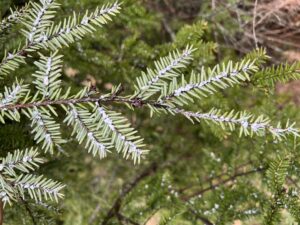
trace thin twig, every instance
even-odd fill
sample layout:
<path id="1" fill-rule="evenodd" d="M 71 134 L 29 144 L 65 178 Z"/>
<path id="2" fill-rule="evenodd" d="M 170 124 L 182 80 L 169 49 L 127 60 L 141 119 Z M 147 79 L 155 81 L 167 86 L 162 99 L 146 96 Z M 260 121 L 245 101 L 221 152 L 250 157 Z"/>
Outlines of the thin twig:
<path id="1" fill-rule="evenodd" d="M 96 218 L 98 213 L 101 209 L 100 203 L 98 203 L 96 207 L 93 211 L 92 215 L 90 217 L 88 224 L 92 224 Z"/>
<path id="2" fill-rule="evenodd" d="M 228 183 L 229 182 L 236 180 L 236 178 L 250 175 L 256 173 L 264 171 L 267 168 L 259 168 L 255 169 L 244 172 L 237 173 L 233 175 L 226 179 L 222 180 L 216 184 L 211 185 L 208 187 L 197 191 L 193 193 L 186 196 L 184 196 L 181 198 L 185 201 L 187 201 L 196 196 L 201 195 L 211 190 L 213 190 L 220 186 Z"/>
<path id="3" fill-rule="evenodd" d="M 140 224 L 125 216 L 119 212 L 115 215 L 120 219 L 120 220 L 133 225 L 140 225 Z"/>
<path id="4" fill-rule="evenodd" d="M 162 23 L 164 28 L 169 35 L 171 39 L 171 41 L 174 41 L 176 37 L 176 36 L 169 24 L 164 16 L 162 18 Z"/>
<path id="5" fill-rule="evenodd" d="M 120 195 L 118 197 L 115 201 L 105 217 L 104 218 L 102 222 L 102 225 L 107 225 L 111 218 L 112 218 L 118 214 L 120 210 L 122 202 L 125 196 L 130 192 L 131 192 L 134 187 L 141 181 L 145 178 L 154 173 L 158 168 L 158 167 L 157 163 L 154 162 L 148 167 L 131 182 L 127 184 L 123 185 Z"/>
<path id="6" fill-rule="evenodd" d="M 204 180 L 205 183 L 211 183 L 214 181 L 212 180 L 220 179 L 224 176 L 226 176 L 228 172 L 224 172 L 220 173 L 220 174 L 213 177 L 210 177 Z M 193 184 L 188 186 L 187 186 L 178 190 L 179 193 L 183 193 L 187 191 L 188 190 L 189 190 L 199 184 Z M 248 166 L 251 165 L 251 161 L 249 162 L 247 162 L 240 165 L 235 168 L 235 172 L 236 171 L 243 169 Z"/>
<path id="7" fill-rule="evenodd" d="M 255 47 L 258 48 L 258 43 L 256 35 L 256 24 L 257 8 L 258 0 L 255 0 L 254 11 L 253 20 L 252 27 L 253 37 L 254 39 Z"/>

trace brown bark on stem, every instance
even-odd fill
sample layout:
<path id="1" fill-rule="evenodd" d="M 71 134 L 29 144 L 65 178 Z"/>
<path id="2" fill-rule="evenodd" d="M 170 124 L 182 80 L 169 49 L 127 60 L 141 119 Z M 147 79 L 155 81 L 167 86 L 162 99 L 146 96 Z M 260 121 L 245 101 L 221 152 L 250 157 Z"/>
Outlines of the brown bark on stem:
<path id="1" fill-rule="evenodd" d="M 3 207 L 3 203 L 0 199 L 0 225 L 4 224 L 3 223 L 3 213 L 4 215 Z"/>

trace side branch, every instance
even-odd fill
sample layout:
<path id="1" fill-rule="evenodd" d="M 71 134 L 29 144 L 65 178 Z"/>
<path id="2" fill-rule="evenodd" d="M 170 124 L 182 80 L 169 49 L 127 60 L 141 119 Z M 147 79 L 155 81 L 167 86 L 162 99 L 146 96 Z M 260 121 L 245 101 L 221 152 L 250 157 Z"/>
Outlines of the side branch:
<path id="1" fill-rule="evenodd" d="M 38 107 L 56 105 L 68 105 L 82 103 L 93 103 L 97 102 L 102 103 L 106 102 L 127 103 L 128 103 L 134 106 L 139 104 L 139 101 L 134 99 L 129 99 L 111 96 L 112 97 L 105 97 L 101 96 L 99 97 L 94 97 L 74 98 L 65 99 L 51 100 L 45 100 L 36 102 L 32 102 L 23 104 L 22 103 L 18 104 L 12 104 L 8 105 L 0 106 L 0 110 L 15 110 L 31 108 Z"/>

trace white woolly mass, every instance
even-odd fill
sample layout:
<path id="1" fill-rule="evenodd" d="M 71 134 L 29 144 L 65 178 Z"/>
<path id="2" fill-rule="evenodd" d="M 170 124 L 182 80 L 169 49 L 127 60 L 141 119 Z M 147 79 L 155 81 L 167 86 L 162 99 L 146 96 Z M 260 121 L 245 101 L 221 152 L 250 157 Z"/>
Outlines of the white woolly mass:
<path id="1" fill-rule="evenodd" d="M 40 10 L 37 14 L 35 20 L 33 21 L 33 25 L 30 32 L 28 34 L 28 39 L 30 42 L 34 41 L 33 39 L 36 33 L 37 28 L 39 27 L 41 22 L 42 22 L 42 18 L 46 11 L 49 7 L 53 0 L 42 0 L 40 1 L 42 5 L 42 6 Z"/>
<path id="2" fill-rule="evenodd" d="M 183 51 L 183 52 L 180 56 L 172 60 L 169 65 L 162 69 L 157 72 L 157 76 L 153 77 L 150 81 L 148 81 L 147 85 L 142 87 L 141 89 L 146 89 L 154 83 L 155 83 L 163 76 L 168 72 L 172 70 L 173 69 L 178 65 L 185 59 L 191 55 L 192 51 L 192 49 L 188 48 Z"/>
<path id="3" fill-rule="evenodd" d="M 4 98 L 0 100 L 0 107 L 2 107 L 10 104 L 17 100 L 18 98 L 19 93 L 22 91 L 22 87 L 20 85 L 16 85 L 13 89 L 14 90 L 10 91 L 9 90 L 4 93 Z"/>
<path id="4" fill-rule="evenodd" d="M 97 109 L 98 112 L 101 116 L 105 124 L 113 131 L 115 131 L 115 125 L 114 127 L 113 122 L 102 107 L 100 107 L 98 103 L 95 104 L 98 106 Z"/>
<path id="5" fill-rule="evenodd" d="M 251 129 L 255 132 L 257 132 L 259 129 L 263 129 L 264 128 L 264 124 L 257 123 L 253 123 L 252 125 L 251 123 Z"/>
<path id="6" fill-rule="evenodd" d="M 126 140 L 126 136 L 118 132 L 118 138 L 122 140 L 123 141 L 125 146 L 128 148 L 128 152 L 131 154 L 139 156 L 142 154 L 142 150 L 140 149 L 131 141 Z M 113 123 L 113 122 L 107 114 L 105 110 L 98 104 L 100 103 L 96 103 L 97 108 L 97 112 L 101 115 L 102 118 L 104 123 L 112 130 L 110 131 L 116 131 L 116 129 Z"/>
<path id="7" fill-rule="evenodd" d="M 7 58 L 8 60 L 13 59 L 15 55 L 11 53 L 8 53 Z"/>
<path id="8" fill-rule="evenodd" d="M 105 145 L 104 145 L 97 140 L 92 132 L 89 132 L 87 136 L 89 140 L 93 147 L 94 145 L 97 149 L 101 158 L 104 158 L 106 156 L 107 152 Z"/>
<path id="9" fill-rule="evenodd" d="M 0 193 L 0 197 L 3 202 L 5 203 L 9 201 L 9 197 L 7 193 L 5 191 L 1 191 Z"/>
<path id="10" fill-rule="evenodd" d="M 48 145 L 54 144 L 53 143 L 53 141 L 51 136 L 50 133 L 47 132 L 46 126 L 42 117 L 40 113 L 36 110 L 35 109 L 32 113 L 32 123 L 37 125 L 39 128 L 40 129 L 41 129 L 44 134 L 44 138 Z"/>
<path id="11" fill-rule="evenodd" d="M 88 139 L 87 143 L 91 143 L 91 146 L 96 148 L 98 151 L 101 158 L 105 157 L 107 153 L 107 149 L 105 145 L 98 141 L 94 133 L 90 131 L 86 124 L 80 119 L 78 111 L 74 108 L 73 108 L 70 113 L 74 121 L 79 127 L 82 131 L 76 131 L 79 133 L 83 133 L 83 132 L 87 134 L 87 139 Z"/>
<path id="12" fill-rule="evenodd" d="M 98 16 L 102 16 L 104 14 L 109 14 L 115 11 L 119 8 L 119 6 L 118 2 L 116 2 L 110 7 L 106 8 L 102 8 L 98 14 L 96 15 Z"/>
<path id="13" fill-rule="evenodd" d="M 82 25 L 88 25 L 89 19 L 88 17 L 84 17 L 81 22 Z"/>
<path id="14" fill-rule="evenodd" d="M 218 114 L 210 113 L 199 113 L 186 111 L 178 109 L 175 109 L 174 112 L 182 114 L 188 117 L 192 117 L 196 118 L 209 120 L 218 122 L 222 123 L 223 122 L 228 123 L 237 124 L 241 126 L 246 129 L 249 128 L 255 133 L 258 133 L 259 131 L 268 130 L 274 134 L 279 137 L 280 136 L 288 134 L 298 135 L 299 130 L 291 126 L 284 128 L 275 128 L 268 123 L 270 122 L 255 122 L 251 123 L 249 120 L 251 116 L 247 116 L 236 119 L 231 117 L 227 117 L 216 115 Z"/>
<path id="15" fill-rule="evenodd" d="M 46 86 L 43 90 L 45 96 L 49 96 L 49 86 L 48 88 L 49 82 L 49 77 L 52 66 L 52 57 L 48 57 L 46 65 L 45 72 L 43 80 L 43 84 Z"/>
<path id="16" fill-rule="evenodd" d="M 54 194 L 54 195 L 58 194 L 58 193 L 60 189 L 56 188 L 57 187 L 51 188 L 43 187 L 43 185 L 41 185 L 38 183 L 34 183 L 22 182 L 23 181 L 15 183 L 15 185 L 25 189 L 32 189 L 30 190 L 38 189 L 48 194 Z"/>
<path id="17" fill-rule="evenodd" d="M 216 82 L 220 82 L 223 79 L 227 77 L 236 77 L 240 72 L 236 70 L 234 70 L 230 73 L 224 72 L 224 71 L 217 75 L 201 82 L 196 84 L 187 84 L 186 86 L 182 87 L 179 88 L 174 91 L 174 96 L 178 97 L 184 93 L 196 88 L 199 89 L 200 89 L 208 85 L 209 84 Z M 243 67 L 242 71 L 245 72 L 250 68 L 246 66 L 244 67 Z"/>
<path id="18" fill-rule="evenodd" d="M 193 117 L 197 118 L 210 120 L 218 122 L 226 122 L 231 123 L 238 124 L 246 128 L 250 125 L 251 129 L 255 132 L 256 132 L 260 129 L 264 129 L 268 127 L 268 124 L 266 123 L 255 123 L 251 124 L 249 121 L 249 117 L 244 117 L 237 119 L 236 119 L 229 117 L 220 116 L 216 114 L 210 113 L 197 113 L 191 112 L 181 111 L 179 112 L 189 117 Z M 255 128 L 255 130 L 253 129 L 251 128 Z"/>
<path id="19" fill-rule="evenodd" d="M 116 2 L 110 7 L 102 8 L 99 12 L 97 9 L 97 11 L 89 16 L 84 16 L 81 21 L 80 24 L 84 26 L 87 26 L 91 20 L 96 19 L 96 18 L 105 15 L 103 14 L 108 14 L 112 13 L 118 9 L 119 8 L 119 4 Z M 71 29 L 68 27 L 65 29 L 60 29 L 59 34 L 66 33 L 66 34 L 70 33 Z"/>
<path id="20" fill-rule="evenodd" d="M 135 155 L 139 157 L 142 153 L 141 149 L 138 148 L 133 142 L 129 141 L 125 141 L 125 146 L 128 146 L 129 147 L 128 152 L 131 154 Z"/>
<path id="21" fill-rule="evenodd" d="M 290 127 L 284 128 L 278 128 L 270 127 L 270 131 L 274 132 L 275 134 L 280 135 L 284 133 L 290 133 L 295 134 L 293 133 L 298 133 L 298 129 Z"/>
<path id="22" fill-rule="evenodd" d="M 46 75 L 50 75 L 49 74 L 51 70 L 52 62 L 52 58 L 50 57 L 48 57 L 46 67 L 46 72 L 45 70 Z"/>
<path id="23" fill-rule="evenodd" d="M 71 116 L 75 119 L 79 118 L 78 117 L 78 114 L 77 109 L 76 111 L 74 107 L 70 112 Z"/>

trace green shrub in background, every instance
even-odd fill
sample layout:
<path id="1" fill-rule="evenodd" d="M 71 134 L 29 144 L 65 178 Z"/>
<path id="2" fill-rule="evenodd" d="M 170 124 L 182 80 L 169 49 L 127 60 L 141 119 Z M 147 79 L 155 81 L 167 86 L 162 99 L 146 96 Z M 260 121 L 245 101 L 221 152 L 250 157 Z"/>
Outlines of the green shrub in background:
<path id="1" fill-rule="evenodd" d="M 298 183 L 298 130 L 294 122 L 298 121 L 297 109 L 291 104 L 278 109 L 281 100 L 274 93 L 274 83 L 299 78 L 298 64 L 266 67 L 268 58 L 262 48 L 245 55 L 242 59 L 235 59 L 234 52 L 224 60 L 219 62 L 215 59 L 216 44 L 210 41 L 209 23 L 199 21 L 182 26 L 170 42 L 169 37 L 161 35 L 164 26 L 160 22 L 162 15 L 147 8 L 145 2 L 127 0 L 121 4 L 103 1 L 76 1 L 60 2 L 43 0 L 24 6 L 3 19 L 1 23 L 2 60 L 0 64 L 1 83 L 0 118 L 2 122 L 0 142 L 2 159 L 1 170 L 1 198 L 6 207 L 2 211 L 5 224 L 145 224 L 158 218 L 161 224 L 229 224 L 236 220 L 252 223 L 278 224 L 280 220 L 286 225 L 299 220 Z M 133 161 L 124 161 L 120 155 Z M 193 125 L 188 121 L 201 122 Z"/>

